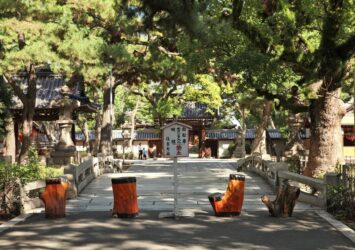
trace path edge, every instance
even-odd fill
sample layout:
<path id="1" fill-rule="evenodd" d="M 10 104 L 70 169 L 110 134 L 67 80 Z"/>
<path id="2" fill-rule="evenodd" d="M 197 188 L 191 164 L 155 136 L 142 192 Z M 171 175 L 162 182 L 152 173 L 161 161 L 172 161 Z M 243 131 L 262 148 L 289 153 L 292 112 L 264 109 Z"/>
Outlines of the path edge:
<path id="1" fill-rule="evenodd" d="M 29 213 L 19 215 L 8 221 L 0 225 L 0 233 L 1 233 L 13 227 L 19 223 L 24 221 L 28 218 L 34 215 L 34 214 L 41 213 L 42 211 L 42 209 L 33 209 L 28 212 Z"/>
<path id="2" fill-rule="evenodd" d="M 321 210 L 322 211 L 315 211 L 318 215 L 326 221 L 332 226 L 335 228 L 346 237 L 352 241 L 355 245 L 355 231 L 340 221 L 336 220 L 332 215 L 325 211 Z"/>

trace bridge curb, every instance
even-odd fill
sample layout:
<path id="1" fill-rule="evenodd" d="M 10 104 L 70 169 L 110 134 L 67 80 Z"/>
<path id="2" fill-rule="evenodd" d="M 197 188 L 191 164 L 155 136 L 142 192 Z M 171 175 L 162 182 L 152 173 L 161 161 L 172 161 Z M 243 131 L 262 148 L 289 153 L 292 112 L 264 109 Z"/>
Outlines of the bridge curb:
<path id="1" fill-rule="evenodd" d="M 355 242 L 355 231 L 340 221 L 336 220 L 333 216 L 325 211 L 315 211 L 318 215 L 326 221 L 335 228 L 346 237 L 352 241 L 354 244 Z"/>

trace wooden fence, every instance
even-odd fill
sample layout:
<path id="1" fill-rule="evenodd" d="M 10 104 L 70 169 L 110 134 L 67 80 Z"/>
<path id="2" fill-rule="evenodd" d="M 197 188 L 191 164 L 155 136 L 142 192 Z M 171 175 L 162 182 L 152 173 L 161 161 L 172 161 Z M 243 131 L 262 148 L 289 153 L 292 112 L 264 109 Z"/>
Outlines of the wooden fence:
<path id="1" fill-rule="evenodd" d="M 340 183 L 345 187 L 349 189 L 353 197 L 355 197 L 355 163 L 351 164 L 349 164 L 341 165 L 340 170 Z"/>

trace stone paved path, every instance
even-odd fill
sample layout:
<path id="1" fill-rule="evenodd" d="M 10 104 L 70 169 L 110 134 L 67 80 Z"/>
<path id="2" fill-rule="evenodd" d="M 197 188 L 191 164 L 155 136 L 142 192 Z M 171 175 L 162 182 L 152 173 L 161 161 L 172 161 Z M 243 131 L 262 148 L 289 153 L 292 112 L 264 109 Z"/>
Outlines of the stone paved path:
<path id="1" fill-rule="evenodd" d="M 90 211 L 111 211 L 113 198 L 111 184 L 111 178 L 127 176 L 135 176 L 137 179 L 137 185 L 138 199 L 140 211 L 171 211 L 173 208 L 173 170 L 172 161 L 166 161 L 160 160 L 156 161 L 150 160 L 145 161 L 135 161 L 133 166 L 127 171 L 123 173 L 107 174 L 101 176 L 88 185 L 77 200 L 68 201 L 67 212 Z M 178 179 L 179 183 L 178 192 L 178 205 L 180 212 L 210 212 L 212 209 L 207 198 L 208 194 L 216 192 L 225 192 L 230 173 L 238 173 L 235 169 L 235 162 L 228 160 L 219 160 L 181 159 L 178 164 Z M 261 203 L 260 198 L 263 194 L 273 195 L 273 192 L 268 184 L 261 178 L 255 174 L 248 172 L 241 172 L 246 176 L 245 193 L 243 211 L 267 211 L 266 207 Z M 311 206 L 297 202 L 296 210 L 306 210 L 313 209 Z"/>
<path id="2" fill-rule="evenodd" d="M 266 250 L 283 249 L 304 250 L 322 249 L 337 250 L 354 250 L 354 242 L 347 238 L 314 211 L 313 207 L 298 203 L 293 216 L 286 219 L 269 217 L 267 210 L 260 201 L 260 196 L 265 193 L 272 194 L 270 187 L 259 177 L 249 173 L 244 173 L 246 177 L 246 186 L 244 204 L 241 215 L 236 217 L 215 217 L 208 202 L 207 195 L 212 192 L 224 192 L 226 188 L 229 174 L 236 172 L 232 162 L 227 160 L 191 161 L 183 160 L 179 166 L 179 206 L 181 211 L 193 210 L 194 217 L 180 217 L 176 220 L 159 218 L 160 211 L 173 211 L 173 174 L 171 162 L 157 161 L 146 161 L 138 162 L 126 172 L 121 174 L 107 174 L 93 181 L 80 196 L 78 200 L 73 200 L 68 203 L 66 217 L 54 220 L 45 218 L 43 213 L 35 214 L 5 231 L 0 232 L 0 249 L 13 250 L 26 249 L 124 249 L 173 250 L 177 249 L 200 250 L 225 250 L 229 249 Z M 111 186 L 111 178 L 120 176 L 133 176 L 137 177 L 140 212 L 138 218 L 132 219 L 112 218 L 111 213 L 113 196 Z"/>

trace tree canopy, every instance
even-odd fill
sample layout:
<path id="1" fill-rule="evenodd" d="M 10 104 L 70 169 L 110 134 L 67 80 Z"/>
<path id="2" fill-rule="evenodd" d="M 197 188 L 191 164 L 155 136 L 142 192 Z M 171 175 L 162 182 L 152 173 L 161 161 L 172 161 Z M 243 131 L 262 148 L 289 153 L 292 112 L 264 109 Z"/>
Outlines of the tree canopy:
<path id="1" fill-rule="evenodd" d="M 0 2 L 0 72 L 10 84 L 23 102 L 27 100 L 11 79 L 15 73 L 25 70 L 30 73 L 30 64 L 36 67 L 50 64 L 51 69 L 66 76 L 68 84 L 79 83 L 92 91 L 96 99 L 99 90 L 103 91 L 102 134 L 108 136 L 112 127 L 109 123 L 110 88 L 109 73 L 112 68 L 113 94 L 119 84 L 126 87 L 119 90 L 122 97 L 125 90 L 139 97 L 151 115 L 141 113 L 148 119 L 165 118 L 180 114 L 182 101 L 193 100 L 208 104 L 211 109 L 223 106 L 224 102 L 234 105 L 239 115 L 242 107 L 255 111 L 251 104 L 256 100 L 265 101 L 272 100 L 277 108 L 295 113 L 308 111 L 312 119 L 312 143 L 309 164 L 324 169 L 336 164 L 336 153 L 340 144 L 331 135 L 340 133 L 340 121 L 345 112 L 341 100 L 350 98 L 350 80 L 354 65 L 355 40 L 354 15 L 355 5 L 353 0 L 334 0 L 318 1 L 296 0 L 235 0 L 225 1 L 215 0 L 205 1 L 153 0 L 131 1 L 120 0 L 56 1 L 15 1 L 5 0 Z M 296 86 L 298 90 L 298 100 L 291 92 Z M 309 169 L 308 175 L 314 174 L 314 169 Z M 330 140 L 334 143 L 323 143 Z"/>

